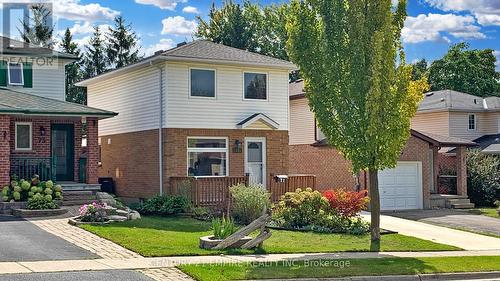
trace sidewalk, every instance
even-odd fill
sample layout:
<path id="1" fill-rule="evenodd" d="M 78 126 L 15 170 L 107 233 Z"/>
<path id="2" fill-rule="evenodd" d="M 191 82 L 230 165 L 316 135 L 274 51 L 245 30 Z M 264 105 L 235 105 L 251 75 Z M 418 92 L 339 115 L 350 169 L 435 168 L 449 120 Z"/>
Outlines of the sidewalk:
<path id="1" fill-rule="evenodd" d="M 297 254 L 246 255 L 244 256 L 231 256 L 227 255 L 211 256 L 160 257 L 156 258 L 144 258 L 110 259 L 110 258 L 87 260 L 42 261 L 28 262 L 0 262 L 0 274 L 29 273 L 54 272 L 85 271 L 88 270 L 96 271 L 105 270 L 127 269 L 132 270 L 164 268 L 172 268 L 178 265 L 185 264 L 204 264 L 225 263 L 266 262 L 289 261 L 311 260 L 324 259 L 350 259 L 373 258 L 402 257 L 442 257 L 465 256 L 500 256 L 500 250 L 491 250 L 487 251 L 455 251 L 433 252 L 357 252 L 335 253 Z"/>
<path id="2" fill-rule="evenodd" d="M 381 215 L 381 228 L 397 232 L 404 235 L 411 236 L 443 244 L 455 246 L 469 251 L 484 250 L 500 250 L 500 239 L 498 238 L 453 229 L 405 219 L 385 215 Z M 363 212 L 362 215 L 365 220 L 370 221 L 370 214 L 367 212 Z"/>

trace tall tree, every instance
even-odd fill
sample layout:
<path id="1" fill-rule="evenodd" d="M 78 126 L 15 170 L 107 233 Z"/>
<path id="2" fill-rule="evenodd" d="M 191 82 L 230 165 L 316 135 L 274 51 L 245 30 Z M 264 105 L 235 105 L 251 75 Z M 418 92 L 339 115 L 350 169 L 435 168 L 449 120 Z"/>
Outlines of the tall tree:
<path id="1" fill-rule="evenodd" d="M 286 25 L 289 38 L 287 45 L 289 58 L 300 67 L 305 83 L 306 96 L 320 128 L 331 144 L 352 162 L 353 171 L 367 170 L 369 174 L 369 185 L 371 220 L 371 239 L 378 242 L 380 238 L 380 203 L 378 185 L 378 170 L 395 167 L 401 152 L 409 137 L 410 131 L 410 119 L 416 112 L 418 104 L 427 85 L 425 81 L 411 82 L 412 67 L 405 64 L 405 59 L 400 40 L 400 36 L 406 15 L 406 0 L 400 0 L 396 9 L 392 12 L 390 0 L 337 0 L 292 0 L 290 15 Z"/>
<path id="2" fill-rule="evenodd" d="M 85 79 L 90 78 L 103 73 L 107 70 L 107 60 L 105 44 L 102 38 L 102 34 L 100 28 L 97 26 L 95 26 L 92 36 L 89 41 L 88 45 L 85 46 L 85 53 L 83 59 L 83 75 Z"/>
<path id="3" fill-rule="evenodd" d="M 479 50 L 469 50 L 469 45 L 466 43 L 460 43 L 451 47 L 446 55 L 441 59 L 434 61 L 429 68 L 429 81 L 432 90 L 440 90 L 449 89 L 467 93 L 484 97 L 493 95 L 500 96 L 500 73 L 495 71 L 495 65 L 496 59 L 491 49 Z"/>
<path id="4" fill-rule="evenodd" d="M 427 70 L 428 72 L 428 64 L 426 60 L 424 59 L 422 59 L 412 64 L 413 69 L 412 70 L 412 80 L 415 81 L 419 80 L 428 75 Z"/>
<path id="5" fill-rule="evenodd" d="M 66 76 L 65 86 L 66 90 L 66 101 L 82 104 L 86 104 L 86 93 L 85 88 L 76 86 L 74 85 L 84 77 L 81 71 L 81 66 L 82 58 L 77 44 L 73 41 L 73 37 L 69 28 L 67 28 L 62 39 L 61 46 L 63 52 L 70 54 L 75 55 L 76 59 L 74 62 L 70 63 L 65 66 Z"/>
<path id="6" fill-rule="evenodd" d="M 126 24 L 122 16 L 119 16 L 114 19 L 114 27 L 109 27 L 107 38 L 106 48 L 109 65 L 116 68 L 122 67 L 135 62 L 139 61 L 138 37 L 132 29 L 130 24 Z"/>
<path id="7" fill-rule="evenodd" d="M 27 20 L 29 21 L 21 20 L 21 24 L 22 28 L 18 28 L 19 33 L 24 41 L 33 45 L 52 48 L 53 46 L 52 38 L 54 29 L 51 23 L 52 12 L 42 3 L 39 4 L 34 4 L 30 6 L 30 15 Z"/>

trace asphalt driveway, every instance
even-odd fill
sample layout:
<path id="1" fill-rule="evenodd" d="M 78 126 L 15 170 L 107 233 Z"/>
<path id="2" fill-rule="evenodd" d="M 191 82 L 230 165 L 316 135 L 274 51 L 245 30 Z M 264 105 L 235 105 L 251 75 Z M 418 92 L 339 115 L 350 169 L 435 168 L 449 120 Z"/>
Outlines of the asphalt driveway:
<path id="1" fill-rule="evenodd" d="M 441 209 L 437 210 L 417 210 L 411 211 L 383 212 L 386 215 L 428 223 L 435 224 L 447 227 L 467 230 L 475 232 L 493 235 L 500 236 L 500 219 L 490 217 L 476 214 L 472 214 L 465 210 Z"/>
<path id="2" fill-rule="evenodd" d="M 0 262 L 17 261 L 29 261 L 60 260 L 87 259 L 99 258 L 98 256 L 88 251 L 78 247 L 56 236 L 46 232 L 30 222 L 26 220 L 19 219 L 8 216 L 0 216 Z"/>

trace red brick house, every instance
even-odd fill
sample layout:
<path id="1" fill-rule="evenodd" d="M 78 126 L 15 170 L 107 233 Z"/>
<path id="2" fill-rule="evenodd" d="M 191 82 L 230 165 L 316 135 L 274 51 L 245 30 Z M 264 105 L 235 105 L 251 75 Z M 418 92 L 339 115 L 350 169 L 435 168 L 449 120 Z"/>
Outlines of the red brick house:
<path id="1" fill-rule="evenodd" d="M 65 71 L 64 66 L 74 60 L 73 56 L 41 48 L 26 47 L 20 42 L 1 37 L 2 41 L 2 47 L 0 55 L 0 186 L 8 185 L 11 177 L 30 178 L 37 173 L 43 181 L 51 179 L 58 182 L 97 184 L 98 146 L 97 132 L 98 128 L 98 120 L 115 116 L 115 113 L 68 102 L 65 101 Z M 82 138 L 86 138 L 86 145 L 82 145 Z"/>

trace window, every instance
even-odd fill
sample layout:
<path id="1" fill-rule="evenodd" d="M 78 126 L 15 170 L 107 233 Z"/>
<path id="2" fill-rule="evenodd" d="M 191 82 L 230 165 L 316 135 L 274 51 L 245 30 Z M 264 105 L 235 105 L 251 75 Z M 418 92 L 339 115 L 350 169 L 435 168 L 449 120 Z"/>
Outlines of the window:
<path id="1" fill-rule="evenodd" d="M 12 85 L 24 85 L 23 68 L 22 64 L 18 63 L 9 63 L 8 66 L 8 74 L 9 84 Z"/>
<path id="2" fill-rule="evenodd" d="M 475 114 L 469 114 L 468 117 L 468 129 L 471 130 L 475 130 L 476 128 L 476 121 Z"/>
<path id="3" fill-rule="evenodd" d="M 263 100 L 267 100 L 267 74 L 263 73 L 254 73 L 244 72 L 244 98 L 247 99 Z"/>
<path id="4" fill-rule="evenodd" d="M 197 69 L 190 69 L 190 95 L 193 97 L 208 97 L 215 98 L 216 91 L 215 88 L 215 70 Z"/>
<path id="5" fill-rule="evenodd" d="M 213 138 L 207 137 L 193 138 L 189 137 L 187 146 L 188 158 L 188 165 L 187 170 L 188 176 L 210 177 L 215 176 L 228 176 L 228 163 L 227 159 L 228 155 L 228 142 L 227 138 Z"/>
<path id="6" fill-rule="evenodd" d="M 15 149 L 18 150 L 31 150 L 32 148 L 32 124 L 30 123 L 22 123 L 20 122 L 15 124 Z"/>

